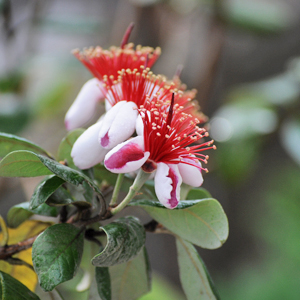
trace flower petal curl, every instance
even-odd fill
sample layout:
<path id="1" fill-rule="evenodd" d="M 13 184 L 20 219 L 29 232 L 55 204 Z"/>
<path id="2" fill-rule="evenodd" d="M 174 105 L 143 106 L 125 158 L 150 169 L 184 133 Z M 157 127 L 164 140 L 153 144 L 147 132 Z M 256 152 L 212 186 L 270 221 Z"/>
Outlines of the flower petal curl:
<path id="1" fill-rule="evenodd" d="M 114 173 L 125 173 L 132 172 L 139 169 L 146 161 L 151 153 L 147 152 L 144 152 L 144 141 L 141 135 L 133 138 L 118 145 L 108 152 L 104 160 L 104 164 L 107 169 Z"/>
<path id="2" fill-rule="evenodd" d="M 170 165 L 163 163 L 158 163 L 156 172 L 154 180 L 155 190 L 157 196 L 160 202 L 166 207 L 170 209 L 174 208 L 178 205 L 180 198 L 180 188 L 182 181 L 182 179 L 178 169 L 177 165 Z"/>
<path id="3" fill-rule="evenodd" d="M 102 147 L 106 149 L 111 149 L 127 139 L 134 133 L 135 129 L 136 120 L 138 113 L 136 104 L 134 102 L 120 101 L 109 110 L 106 114 L 103 120 L 103 125 L 100 130 L 99 135 L 99 140 Z"/>
<path id="4" fill-rule="evenodd" d="M 71 157 L 73 158 L 73 161 L 76 166 L 81 169 L 86 169 L 91 167 L 103 161 L 105 156 L 109 150 L 105 149 L 99 144 L 98 139 L 98 134 L 100 129 L 102 125 L 102 122 L 98 122 L 93 125 L 86 130 L 76 141 L 73 146 L 71 153 Z"/>
<path id="5" fill-rule="evenodd" d="M 86 82 L 81 89 L 78 95 L 66 114 L 65 119 L 65 126 L 68 131 L 81 127 L 91 119 L 94 114 L 96 106 L 98 102 L 104 99 L 104 95 L 98 85 L 102 83 L 96 78 L 93 78 Z"/>
<path id="6" fill-rule="evenodd" d="M 178 166 L 179 171 L 182 177 L 183 182 L 193 187 L 198 187 L 202 185 L 203 183 L 203 178 L 202 173 L 200 168 L 199 170 L 199 165 L 201 168 L 201 163 L 196 161 L 192 159 L 188 159 L 184 158 L 183 160 L 188 162 L 189 163 L 194 165 L 194 166 L 187 164 L 183 163 L 179 163 Z"/>

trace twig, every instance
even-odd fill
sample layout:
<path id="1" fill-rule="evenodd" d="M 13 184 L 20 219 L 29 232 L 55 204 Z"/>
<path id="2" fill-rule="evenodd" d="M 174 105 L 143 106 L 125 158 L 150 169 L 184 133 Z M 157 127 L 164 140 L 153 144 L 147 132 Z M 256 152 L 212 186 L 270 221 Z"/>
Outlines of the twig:
<path id="1" fill-rule="evenodd" d="M 37 235 L 21 242 L 15 243 L 17 244 L 2 246 L 4 247 L 0 247 L 0 260 L 5 260 L 18 253 L 24 250 L 26 250 L 30 248 L 33 244 L 38 235 Z"/>

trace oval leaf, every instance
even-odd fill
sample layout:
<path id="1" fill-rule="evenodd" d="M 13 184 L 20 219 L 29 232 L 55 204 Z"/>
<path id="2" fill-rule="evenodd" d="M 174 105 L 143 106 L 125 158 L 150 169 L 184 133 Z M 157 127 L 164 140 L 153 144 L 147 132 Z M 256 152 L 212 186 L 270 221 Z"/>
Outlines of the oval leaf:
<path id="1" fill-rule="evenodd" d="M 214 249 L 220 247 L 226 240 L 228 236 L 228 220 L 221 206 L 217 200 L 210 198 L 197 200 L 182 200 L 176 208 L 172 210 L 165 208 L 161 203 L 148 200 L 141 200 L 130 203 L 130 205 L 136 205 L 141 207 L 145 210 L 156 220 L 168 229 L 186 240 L 194 244 L 203 248 Z"/>
<path id="2" fill-rule="evenodd" d="M 140 222 L 137 218 L 130 216 L 126 216 L 128 217 L 121 218 L 115 221 L 100 228 L 106 233 L 107 237 L 107 243 L 103 251 L 96 255 L 92 260 L 92 264 L 96 266 L 103 267 L 107 267 L 126 262 L 130 260 L 136 256 L 141 250 L 145 243 L 145 232 L 144 228 L 140 223 Z"/>
<path id="3" fill-rule="evenodd" d="M 7 177 L 34 177 L 38 176 L 49 175 L 53 173 L 47 168 L 43 164 L 40 160 L 37 154 L 27 151 L 15 151 L 10 153 L 1 160 L 0 165 L 0 176 Z"/>
<path id="4" fill-rule="evenodd" d="M 76 272 L 81 260 L 83 249 L 83 230 L 70 224 L 56 224 L 46 229 L 43 233 L 38 236 L 33 245 L 32 250 L 32 259 L 34 268 L 38 276 L 41 287 L 46 291 L 51 291 L 59 284 L 73 278 Z"/>
<path id="5" fill-rule="evenodd" d="M 151 287 L 151 273 L 149 265 L 148 256 L 145 248 L 140 252 L 135 258 L 130 261 L 126 263 L 120 264 L 107 268 L 96 268 L 96 280 L 98 288 L 98 292 L 102 300 L 134 300 L 139 298 L 143 295 L 150 291 Z"/>
<path id="6" fill-rule="evenodd" d="M 194 246 L 180 238 L 176 238 L 176 243 L 178 256 L 178 260 L 180 276 L 181 283 L 188 300 L 200 299 L 203 300 L 216 300 L 220 299 L 214 287 L 211 279 L 203 262 Z"/>
<path id="7" fill-rule="evenodd" d="M 18 150 L 27 150 L 32 151 L 39 154 L 45 155 L 51 157 L 51 155 L 46 151 L 37 145 L 23 138 L 21 138 L 17 136 L 0 132 L 0 157 L 4 157 L 5 156 L 11 152 Z"/>
<path id="8" fill-rule="evenodd" d="M 10 300 L 8 299 L 21 300 L 38 300 L 40 299 L 37 295 L 30 291 L 27 287 L 17 280 L 9 275 L 5 273 L 0 271 L 0 299 L 5 299 Z"/>

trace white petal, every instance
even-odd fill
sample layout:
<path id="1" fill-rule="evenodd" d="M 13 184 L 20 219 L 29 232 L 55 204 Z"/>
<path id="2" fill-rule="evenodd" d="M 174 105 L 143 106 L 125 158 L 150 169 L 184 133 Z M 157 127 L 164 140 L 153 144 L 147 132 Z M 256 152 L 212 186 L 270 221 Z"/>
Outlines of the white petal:
<path id="1" fill-rule="evenodd" d="M 102 147 L 99 143 L 98 139 L 98 135 L 102 122 L 98 122 L 93 125 L 86 130 L 76 141 L 73 146 L 71 153 L 71 157 L 73 158 L 73 161 L 76 166 L 81 169 L 86 169 L 91 167 L 101 162 L 104 158 L 108 151 Z"/>
<path id="2" fill-rule="evenodd" d="M 175 208 L 178 204 L 180 199 L 180 186 L 182 182 L 182 179 L 179 172 L 177 165 L 168 165 L 164 163 L 158 163 L 156 172 L 154 180 L 156 194 L 160 202 L 166 207 L 171 209 Z"/>
<path id="3" fill-rule="evenodd" d="M 194 160 L 190 159 L 183 159 L 185 160 L 192 164 L 196 165 L 194 166 L 193 166 L 183 163 L 179 163 L 178 165 L 179 171 L 182 177 L 183 182 L 189 185 L 194 187 L 198 187 L 202 185 L 203 181 L 203 177 L 200 169 L 195 166 L 197 165 L 201 167 L 201 163 L 199 162 L 195 162 Z"/>
<path id="4" fill-rule="evenodd" d="M 133 138 L 118 145 L 108 152 L 105 157 L 104 164 L 106 168 L 112 172 L 117 173 L 128 173 L 137 170 L 145 163 L 148 158 L 150 154 L 149 152 L 144 152 L 144 140 L 142 136 L 138 136 Z"/>
<path id="5" fill-rule="evenodd" d="M 139 114 L 136 120 L 136 131 L 137 135 L 142 136 L 143 134 L 144 129 L 144 125 L 142 119 L 140 115 Z"/>
<path id="6" fill-rule="evenodd" d="M 137 107 L 134 102 L 120 101 L 107 112 L 103 120 L 103 125 L 99 133 L 99 140 L 102 147 L 107 149 L 111 149 L 127 139 L 134 133 L 135 129 L 136 120 L 138 113 L 136 109 Z"/>
<path id="7" fill-rule="evenodd" d="M 91 119 L 95 111 L 96 105 L 100 100 L 104 99 L 104 95 L 98 85 L 102 83 L 96 78 L 92 78 L 84 84 L 77 97 L 69 109 L 65 117 L 65 125 L 67 130 L 72 130 L 81 127 Z"/>
<path id="8" fill-rule="evenodd" d="M 144 133 L 144 124 L 142 118 L 143 116 L 144 118 L 145 114 L 144 112 L 140 112 L 142 113 L 138 115 L 136 122 L 136 131 L 137 135 L 143 135 Z M 151 121 L 151 116 L 150 111 L 147 111 L 148 119 L 150 123 Z"/>

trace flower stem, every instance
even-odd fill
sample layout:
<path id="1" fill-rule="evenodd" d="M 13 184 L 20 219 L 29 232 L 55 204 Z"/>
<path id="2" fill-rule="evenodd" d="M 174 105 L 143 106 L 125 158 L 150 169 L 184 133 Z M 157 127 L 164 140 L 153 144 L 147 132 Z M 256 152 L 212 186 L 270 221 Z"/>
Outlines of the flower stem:
<path id="1" fill-rule="evenodd" d="M 150 173 L 146 173 L 141 168 L 131 187 L 130 188 L 128 193 L 121 203 L 116 207 L 111 209 L 111 214 L 114 215 L 121 211 L 121 210 L 127 206 L 127 205 L 133 198 L 143 185 L 148 179 L 150 177 Z"/>
<path id="2" fill-rule="evenodd" d="M 124 175 L 125 174 L 120 173 L 117 178 L 117 179 L 113 193 L 110 204 L 110 206 L 112 206 L 117 203 L 119 192 L 123 181 Z"/>

